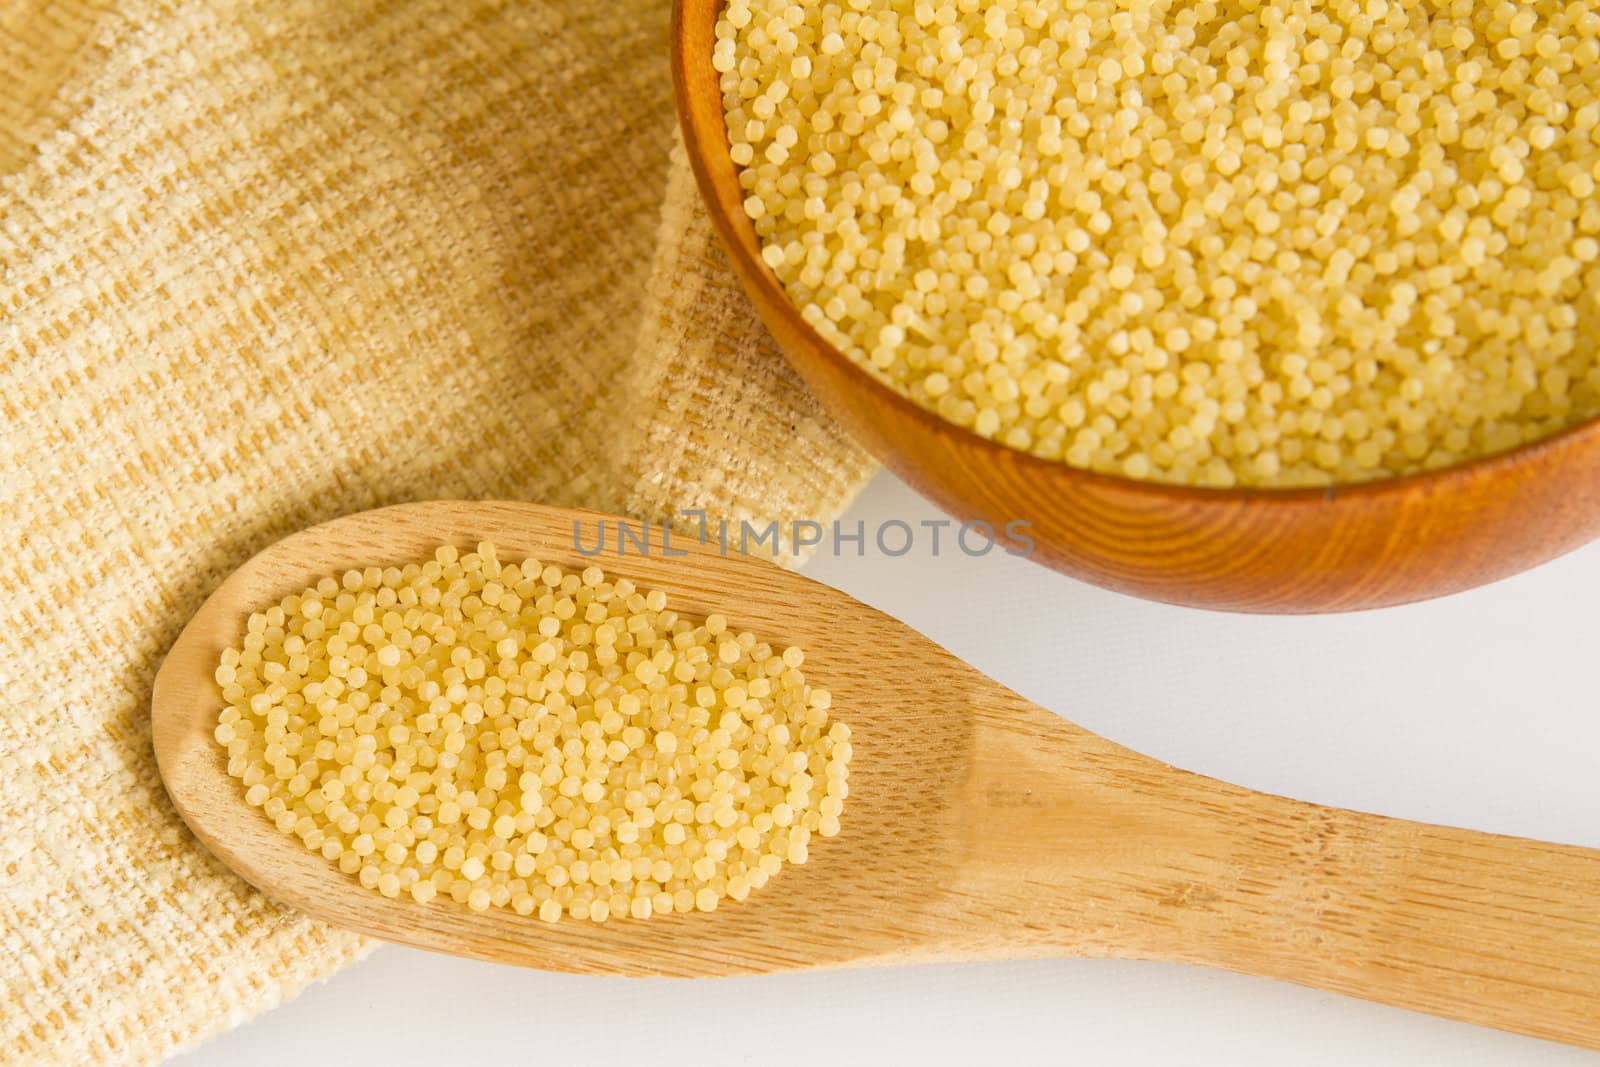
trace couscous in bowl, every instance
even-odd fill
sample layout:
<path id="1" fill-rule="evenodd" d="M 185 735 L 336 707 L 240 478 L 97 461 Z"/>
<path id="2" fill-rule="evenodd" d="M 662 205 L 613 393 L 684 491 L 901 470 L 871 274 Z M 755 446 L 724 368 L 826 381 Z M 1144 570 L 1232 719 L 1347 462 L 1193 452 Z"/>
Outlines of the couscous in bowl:
<path id="1" fill-rule="evenodd" d="M 1285 612 L 1348 610 L 1404 603 L 1470 588 L 1545 562 L 1600 535 L 1600 422 L 1591 420 L 1501 453 L 1426 472 L 1316 488 L 1205 488 L 1176 485 L 1088 470 L 1012 447 L 941 417 L 893 389 L 846 356 L 803 316 L 764 257 L 729 144 L 722 91 L 713 61 L 719 0 L 678 0 L 674 37 L 674 68 L 680 118 L 688 153 L 709 212 L 727 247 L 732 265 L 779 346 L 833 416 L 912 486 L 958 517 L 991 523 L 997 532 L 1022 519 L 1037 560 L 1100 585 L 1159 600 L 1220 609 Z"/>

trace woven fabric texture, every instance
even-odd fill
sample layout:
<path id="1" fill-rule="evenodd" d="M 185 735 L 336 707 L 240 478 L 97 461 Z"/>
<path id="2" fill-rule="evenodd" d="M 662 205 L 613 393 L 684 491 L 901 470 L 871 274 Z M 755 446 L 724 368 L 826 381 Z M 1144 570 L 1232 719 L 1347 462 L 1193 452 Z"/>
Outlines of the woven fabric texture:
<path id="1" fill-rule="evenodd" d="M 149 744 L 148 697 L 159 659 L 209 590 L 254 551 L 300 527 L 350 511 L 408 499 L 511 497 L 665 517 L 684 507 L 749 518 L 831 517 L 870 474 L 871 463 L 831 425 L 773 352 L 721 260 L 681 160 L 673 161 L 665 0 L 525 0 L 521 3 L 228 0 L 112 3 L 0 0 L 0 902 L 0 1063 L 146 1064 L 249 1017 L 364 951 L 362 940 L 276 908 L 218 866 L 186 833 L 163 794 Z"/>

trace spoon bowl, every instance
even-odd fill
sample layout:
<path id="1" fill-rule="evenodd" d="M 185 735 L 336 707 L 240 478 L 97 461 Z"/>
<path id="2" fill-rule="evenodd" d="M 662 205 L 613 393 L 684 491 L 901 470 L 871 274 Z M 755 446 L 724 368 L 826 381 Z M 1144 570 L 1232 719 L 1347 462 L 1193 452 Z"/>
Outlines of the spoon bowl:
<path id="1" fill-rule="evenodd" d="M 1600 418 L 1506 453 L 1434 472 L 1324 490 L 1200 489 L 1145 482 L 1083 470 L 1005 447 L 926 411 L 865 372 L 806 323 L 761 255 L 756 232 L 745 214 L 737 167 L 731 159 L 718 73 L 710 66 L 721 0 L 675 0 L 672 40 L 676 103 L 685 145 L 705 205 L 745 291 L 781 350 L 834 418 L 902 479 L 959 519 L 986 522 L 1001 535 L 1012 520 L 1026 521 L 1034 559 L 1096 584 L 1155 600 L 1225 610 L 1298 613 L 1374 608 L 1432 598 L 1498 580 L 1564 554 L 1600 536 Z"/>
<path id="2" fill-rule="evenodd" d="M 837 591 L 759 560 L 720 554 L 715 544 L 673 542 L 670 554 L 581 557 L 574 526 L 617 521 L 595 513 L 515 503 L 429 502 L 355 514 L 293 535 L 261 552 L 223 582 L 184 630 L 157 675 L 152 704 L 154 747 L 169 795 L 196 836 L 226 865 L 274 899 L 336 925 L 422 948 L 555 970 L 620 975 L 710 976 L 828 967 L 1065 955 L 1166 959 L 1264 975 L 1515 1031 L 1600 1048 L 1600 851 L 1416 824 L 1272 797 L 1173 768 L 1102 739 L 1013 694 L 901 623 Z M 838 837 L 815 842 L 808 864 L 788 867 L 745 901 L 704 914 L 549 924 L 502 909 L 474 912 L 445 898 L 422 904 L 369 891 L 248 806 L 212 735 L 223 700 L 212 676 L 223 649 L 239 640 L 248 614 L 341 569 L 421 559 L 440 544 L 467 545 L 491 539 L 507 559 L 528 556 L 574 568 L 598 562 L 610 573 L 665 592 L 677 611 L 724 613 L 735 626 L 806 649 L 807 673 L 832 692 L 835 716 L 852 727 L 851 791 Z"/>

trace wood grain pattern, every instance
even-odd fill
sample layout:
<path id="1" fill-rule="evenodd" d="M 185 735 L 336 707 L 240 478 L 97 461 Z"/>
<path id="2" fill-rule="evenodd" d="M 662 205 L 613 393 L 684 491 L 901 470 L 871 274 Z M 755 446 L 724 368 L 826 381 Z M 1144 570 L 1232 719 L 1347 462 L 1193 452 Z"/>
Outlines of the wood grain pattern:
<path id="1" fill-rule="evenodd" d="M 675 0 L 673 55 L 675 93 L 687 152 L 708 209 L 747 293 L 779 346 L 835 419 L 908 483 L 954 515 L 1003 527 L 1012 518 L 1030 521 L 1039 561 L 1097 584 L 1152 599 L 1218 609 L 1285 613 L 1364 609 L 1431 598 L 1493 581 L 1554 558 L 1600 536 L 1600 419 L 1545 441 L 1445 471 L 1329 490 L 1211 490 L 1164 486 L 1070 468 L 990 442 L 915 405 L 857 367 L 806 324 L 762 259 L 729 152 L 717 74 L 710 65 L 719 0 Z"/>
<path id="2" fill-rule="evenodd" d="M 499 909 L 478 915 L 445 899 L 422 906 L 370 892 L 250 809 L 211 735 L 222 700 L 211 676 L 223 648 L 240 638 L 248 612 L 346 567 L 420 559 L 439 544 L 493 539 L 505 555 L 574 565 L 573 521 L 586 522 L 586 544 L 600 516 L 528 504 L 435 502 L 364 512 L 298 533 L 261 553 L 223 583 L 180 636 L 154 682 L 154 750 L 175 805 L 201 841 L 235 871 L 276 899 L 340 926 L 434 950 L 558 970 L 608 974 L 698 976 L 857 965 L 1068 955 L 1176 960 L 1258 974 L 1541 1037 L 1600 1048 L 1600 851 L 1415 824 L 1264 795 L 1178 770 L 1110 743 L 1030 704 L 903 625 L 841 593 L 765 563 L 690 543 L 683 558 L 597 556 L 609 573 L 663 589 L 680 611 L 723 611 L 735 625 L 807 648 L 807 670 L 834 693 L 835 715 L 853 728 L 852 788 L 839 837 L 815 843 L 809 864 L 785 871 L 747 901 L 707 915 L 549 925 Z"/>

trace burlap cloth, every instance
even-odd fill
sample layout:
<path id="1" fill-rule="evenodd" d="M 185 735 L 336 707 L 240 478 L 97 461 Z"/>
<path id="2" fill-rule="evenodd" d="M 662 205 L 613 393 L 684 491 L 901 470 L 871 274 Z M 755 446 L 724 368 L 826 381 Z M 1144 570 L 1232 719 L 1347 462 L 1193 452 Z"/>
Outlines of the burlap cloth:
<path id="1" fill-rule="evenodd" d="M 772 351 L 725 270 L 673 142 L 664 0 L 525 0 L 521 3 L 223 0 L 207 2 L 0 0 L 0 1063 L 148 1063 L 253 1015 L 363 952 L 362 940 L 276 908 L 221 869 L 185 832 L 163 794 L 149 744 L 148 699 L 153 672 L 186 618 L 229 570 L 271 540 L 328 517 L 401 499 L 519 497 L 659 517 L 690 506 L 741 516 L 831 517 L 868 475 L 871 465 L 824 417 Z"/>

